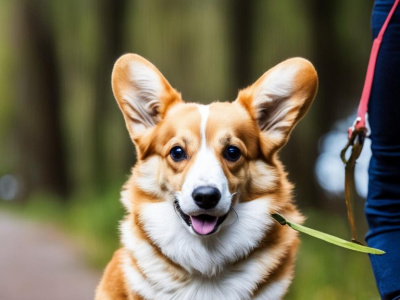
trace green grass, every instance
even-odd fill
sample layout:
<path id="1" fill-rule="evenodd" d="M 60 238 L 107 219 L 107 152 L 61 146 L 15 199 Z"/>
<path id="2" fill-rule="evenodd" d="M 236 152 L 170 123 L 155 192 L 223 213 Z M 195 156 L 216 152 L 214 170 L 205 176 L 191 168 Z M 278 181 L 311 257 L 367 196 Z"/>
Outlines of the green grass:
<path id="1" fill-rule="evenodd" d="M 300 233 L 301 243 L 296 266 L 295 279 L 289 293 L 285 299 L 294 300 L 334 300 L 341 299 L 352 300 L 361 299 L 366 300 L 379 298 L 367 254 L 355 252 L 338 247 Z M 124 214 L 122 206 L 119 201 L 119 186 L 107 190 L 102 196 L 88 195 L 76 195 L 70 199 L 69 205 L 65 207 L 49 195 L 39 195 L 32 197 L 26 206 L 12 209 L 29 218 L 39 219 L 44 222 L 51 223 L 64 229 L 84 248 L 87 258 L 94 267 L 102 269 L 109 260 L 113 252 L 119 247 L 118 234 L 118 225 Z M 346 218 L 316 211 L 303 211 L 308 218 L 306 225 L 313 228 L 344 238 L 349 236 Z"/>
<path id="2" fill-rule="evenodd" d="M 114 251 L 119 248 L 119 233 L 118 229 L 119 223 L 125 213 L 119 201 L 119 189 L 113 189 L 99 197 L 88 197 L 81 196 L 75 198 L 70 208 L 67 220 L 67 226 L 76 236 L 80 238 L 80 242 L 84 245 L 89 262 L 95 266 L 101 268 L 109 261 Z"/>
<path id="3" fill-rule="evenodd" d="M 0 207 L 29 219 L 39 220 L 43 223 L 58 227 L 68 233 L 82 248 L 87 259 L 91 265 L 101 270 L 110 259 L 114 251 L 119 248 L 119 234 L 118 229 L 119 221 L 123 218 L 124 210 L 119 201 L 120 186 L 107 189 L 105 193 L 100 196 L 91 194 L 76 195 L 68 199 L 68 206 L 52 196 L 47 194 L 38 194 L 29 198 L 25 205 L 16 205 L 3 203 Z"/>
<path id="4" fill-rule="evenodd" d="M 330 300 L 342 299 L 351 300 L 356 300 L 379 299 L 379 297 L 370 265 L 368 255 L 344 249 L 327 243 L 300 233 L 301 243 L 296 266 L 295 279 L 288 295 L 285 299 Z M 305 213 L 308 217 L 306 225 L 313 228 L 347 239 L 349 235 L 346 218 L 321 213 L 313 211 L 306 211 Z"/>

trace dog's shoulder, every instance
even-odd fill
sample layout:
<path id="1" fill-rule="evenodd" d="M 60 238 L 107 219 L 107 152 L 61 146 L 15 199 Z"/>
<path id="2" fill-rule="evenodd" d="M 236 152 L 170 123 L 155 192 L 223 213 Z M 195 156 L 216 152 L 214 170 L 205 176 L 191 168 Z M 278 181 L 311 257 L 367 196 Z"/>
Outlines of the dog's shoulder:
<path id="1" fill-rule="evenodd" d="M 105 270 L 100 283 L 97 288 L 96 293 L 95 300 L 138 300 L 143 299 L 136 295 L 131 295 L 127 290 L 123 272 L 122 267 L 125 250 L 121 248 L 115 252 L 111 260 L 108 264 Z"/>

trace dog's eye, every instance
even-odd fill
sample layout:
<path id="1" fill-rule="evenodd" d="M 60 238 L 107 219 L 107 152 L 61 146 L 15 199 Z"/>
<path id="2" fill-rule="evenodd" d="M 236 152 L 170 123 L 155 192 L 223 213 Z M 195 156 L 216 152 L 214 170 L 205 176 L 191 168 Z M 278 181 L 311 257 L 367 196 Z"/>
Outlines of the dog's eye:
<path id="1" fill-rule="evenodd" d="M 241 156 L 241 152 L 239 148 L 231 145 L 226 148 L 224 153 L 223 155 L 226 160 L 234 162 L 238 160 Z"/>
<path id="2" fill-rule="evenodd" d="M 178 146 L 176 146 L 171 149 L 170 154 L 171 158 L 176 162 L 179 162 L 187 158 L 187 156 L 185 152 L 182 147 Z"/>

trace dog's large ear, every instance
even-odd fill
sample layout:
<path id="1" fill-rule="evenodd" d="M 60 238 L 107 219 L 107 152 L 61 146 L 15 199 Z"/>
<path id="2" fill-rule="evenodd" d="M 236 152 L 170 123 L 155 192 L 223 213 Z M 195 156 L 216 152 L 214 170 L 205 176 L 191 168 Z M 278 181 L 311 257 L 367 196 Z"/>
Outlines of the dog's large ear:
<path id="1" fill-rule="evenodd" d="M 168 108 L 174 104 L 182 101 L 180 95 L 168 82 L 155 66 L 141 56 L 134 54 L 125 54 L 116 61 L 112 74 L 112 86 L 114 95 L 122 112 L 130 135 L 133 141 L 137 144 L 139 139 L 160 122 L 164 116 Z"/>
<path id="2" fill-rule="evenodd" d="M 316 94 L 318 83 L 317 74 L 312 64 L 307 60 L 300 58 L 291 58 L 279 64 L 268 71 L 258 80 L 251 86 L 239 92 L 237 101 L 248 110 L 250 114 L 256 121 L 259 127 L 261 134 L 261 148 L 264 155 L 268 157 L 285 145 L 293 128 L 296 124 L 305 114 L 309 108 Z"/>

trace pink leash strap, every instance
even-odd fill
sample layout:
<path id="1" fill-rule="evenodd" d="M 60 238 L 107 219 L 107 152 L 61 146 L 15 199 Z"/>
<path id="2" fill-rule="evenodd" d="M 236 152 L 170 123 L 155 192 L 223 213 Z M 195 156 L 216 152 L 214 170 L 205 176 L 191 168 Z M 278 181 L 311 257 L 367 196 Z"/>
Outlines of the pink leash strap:
<path id="1" fill-rule="evenodd" d="M 348 218 L 352 233 L 352 241 L 359 244 L 356 234 L 356 229 L 354 220 L 353 207 L 355 193 L 354 178 L 355 167 L 356 161 L 362 150 L 367 132 L 366 123 L 366 119 L 365 121 L 371 91 L 372 87 L 376 63 L 379 50 L 385 31 L 393 15 L 400 0 L 396 0 L 393 5 L 378 35 L 373 43 L 368 66 L 366 77 L 356 119 L 352 127 L 348 128 L 348 141 L 346 146 L 341 152 L 341 158 L 345 166 L 345 198 Z M 347 151 L 351 147 L 350 156 L 346 158 Z"/>
<path id="2" fill-rule="evenodd" d="M 349 128 L 348 133 L 350 139 L 352 136 L 354 131 L 366 131 L 366 115 L 368 108 L 368 104 L 371 92 L 373 82 L 374 74 L 377 58 L 382 40 L 387 27 L 400 1 L 400 0 L 396 0 L 393 5 L 378 35 L 375 39 L 373 43 L 370 56 L 364 85 L 358 109 L 357 118 L 354 123 L 352 127 Z"/>

